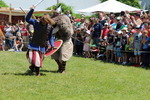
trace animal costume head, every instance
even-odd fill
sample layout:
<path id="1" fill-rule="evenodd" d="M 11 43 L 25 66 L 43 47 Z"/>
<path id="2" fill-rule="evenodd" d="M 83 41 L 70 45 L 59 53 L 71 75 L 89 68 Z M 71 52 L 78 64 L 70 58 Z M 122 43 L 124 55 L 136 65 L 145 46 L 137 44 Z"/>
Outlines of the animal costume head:
<path id="1" fill-rule="evenodd" d="M 55 33 L 56 38 L 63 39 L 61 40 L 66 40 L 70 39 L 73 34 L 73 27 L 69 18 L 69 17 L 63 14 L 61 15 L 59 15 L 53 18 L 53 19 L 55 22 L 56 27 L 55 28 L 53 32 L 54 35 Z"/>

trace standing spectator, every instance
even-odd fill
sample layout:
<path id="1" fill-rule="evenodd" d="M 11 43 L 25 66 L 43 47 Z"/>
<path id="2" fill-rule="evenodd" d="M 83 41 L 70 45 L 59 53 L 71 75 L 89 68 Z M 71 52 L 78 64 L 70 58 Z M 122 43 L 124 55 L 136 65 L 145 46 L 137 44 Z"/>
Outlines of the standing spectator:
<path id="1" fill-rule="evenodd" d="M 133 29 L 130 31 L 129 38 L 129 43 L 128 41 L 129 49 L 129 56 L 130 54 L 129 61 L 130 61 L 129 64 L 130 65 L 134 63 L 135 63 L 134 56 L 134 49 L 133 45 L 134 39 L 134 33 L 136 33 L 136 31 L 137 30 Z"/>
<path id="2" fill-rule="evenodd" d="M 0 28 L 4 35 L 6 35 L 3 33 L 5 33 L 4 29 L 5 25 L 5 22 L 3 20 L 0 25 Z"/>
<path id="3" fill-rule="evenodd" d="M 106 61 L 109 62 L 109 59 L 111 63 L 113 60 L 113 51 L 114 37 L 114 30 L 112 28 L 108 31 L 110 32 L 107 34 L 106 44 L 107 42 L 106 53 Z M 109 58 L 110 56 L 110 60 Z"/>
<path id="4" fill-rule="evenodd" d="M 142 19 L 141 21 L 140 14 L 138 13 L 136 13 L 134 17 L 133 15 L 131 18 L 132 22 L 134 25 L 135 26 L 140 26 L 142 23 Z"/>
<path id="5" fill-rule="evenodd" d="M 103 29 L 102 31 L 103 27 L 101 23 L 99 23 L 99 21 L 96 17 L 95 19 L 95 23 L 93 27 L 92 40 L 93 38 L 93 44 L 96 44 L 97 47 L 99 43 L 99 39 L 103 39 L 102 38 Z"/>
<path id="6" fill-rule="evenodd" d="M 114 52 L 115 52 L 116 55 L 114 56 L 116 56 L 115 61 L 115 63 L 119 63 L 120 65 L 121 61 L 121 57 L 122 57 L 121 51 L 122 43 L 121 45 L 122 41 L 122 33 L 124 32 L 120 31 L 117 33 L 117 36 L 115 36 L 115 48 L 116 48 Z"/>
<path id="7" fill-rule="evenodd" d="M 122 53 L 123 64 L 122 62 L 123 65 L 127 64 L 127 60 L 128 62 L 127 58 L 127 54 L 126 50 L 127 52 L 126 47 L 128 44 L 129 39 L 128 41 L 129 37 L 127 33 L 128 31 L 126 27 L 125 26 L 122 30 L 123 33 L 122 36 L 121 46 L 123 47 L 121 47 Z"/>
<path id="8" fill-rule="evenodd" d="M 109 27 L 108 23 L 105 23 L 103 28 L 102 39 L 106 39 L 107 35 L 107 34 L 109 31 Z"/>
<path id="9" fill-rule="evenodd" d="M 9 50 L 10 52 L 13 48 L 13 44 L 14 40 L 13 42 L 14 37 L 13 34 L 14 30 L 11 24 L 12 23 L 7 23 L 5 27 L 4 26 L 5 36 L 5 47 L 6 45 L 7 49 L 11 49 Z"/>
<path id="10" fill-rule="evenodd" d="M 142 60 L 143 64 L 142 64 L 144 68 L 147 68 L 145 69 L 149 68 L 149 55 L 148 51 L 150 50 L 149 46 L 150 44 L 150 37 L 148 37 L 148 31 L 144 30 L 143 33 L 143 38 L 141 43 L 142 45 L 141 44 L 142 51 L 144 51 L 142 54 Z"/>
<path id="11" fill-rule="evenodd" d="M 26 27 L 29 34 L 29 42 L 31 42 L 33 36 L 34 30 L 34 29 L 33 25 L 28 23 Z"/>
<path id="12" fill-rule="evenodd" d="M 107 21 L 106 16 L 104 12 L 100 12 L 98 16 L 99 18 L 99 23 L 103 24 L 102 25 L 103 27 L 106 22 L 107 24 Z"/>
<path id="13" fill-rule="evenodd" d="M 116 29 L 115 30 L 119 31 L 121 28 L 123 24 L 121 22 L 121 17 L 117 17 L 116 20 L 117 20 L 116 23 Z"/>
<path id="14" fill-rule="evenodd" d="M 1 29 L 0 30 L 0 45 L 3 51 L 5 51 L 4 44 L 5 37 Z"/>
<path id="15" fill-rule="evenodd" d="M 85 53 L 85 57 L 90 57 L 90 39 L 91 41 L 90 31 L 88 30 L 87 32 L 86 30 L 85 39 L 83 43 L 84 43 L 83 50 Z"/>
<path id="16" fill-rule="evenodd" d="M 28 49 L 27 48 L 28 42 L 29 42 L 28 35 L 29 37 L 28 31 L 24 23 L 21 21 L 19 24 L 19 29 L 24 42 L 24 50 Z"/>
<path id="17" fill-rule="evenodd" d="M 150 23 L 146 22 L 145 24 L 144 22 L 144 31 L 145 29 L 148 33 L 148 37 L 150 37 L 150 30 L 149 25 Z"/>
<path id="18" fill-rule="evenodd" d="M 70 19 L 72 16 L 70 11 L 69 9 L 66 13 L 66 14 Z"/>
<path id="19" fill-rule="evenodd" d="M 137 31 L 134 35 L 134 42 L 133 40 L 134 49 L 135 61 L 136 65 L 139 65 L 141 61 L 141 52 L 140 54 L 141 47 L 140 49 L 141 45 L 142 38 L 141 27 L 140 26 L 136 26 L 136 31 Z"/>
<path id="20" fill-rule="evenodd" d="M 82 41 L 83 43 L 83 38 L 82 37 L 80 28 L 78 28 L 76 32 L 75 41 L 76 55 L 82 56 L 83 50 L 83 44 Z"/>

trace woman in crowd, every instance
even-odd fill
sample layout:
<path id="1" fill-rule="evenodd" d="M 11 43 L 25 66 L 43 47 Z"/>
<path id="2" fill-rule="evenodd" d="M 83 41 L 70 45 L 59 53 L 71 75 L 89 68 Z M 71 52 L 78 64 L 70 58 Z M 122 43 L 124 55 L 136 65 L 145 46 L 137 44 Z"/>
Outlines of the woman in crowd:
<path id="1" fill-rule="evenodd" d="M 150 37 L 148 37 L 148 31 L 145 30 L 141 33 L 143 33 L 143 38 L 141 42 L 141 48 L 143 52 L 142 55 L 142 59 L 143 57 L 142 61 L 143 63 L 142 64 L 143 66 L 141 67 L 148 68 L 149 68 L 149 55 L 148 51 L 150 51 L 150 46 L 149 48 L 150 44 Z"/>
<path id="2" fill-rule="evenodd" d="M 11 24 L 12 23 L 7 23 L 5 27 L 4 26 L 5 36 L 5 45 L 7 48 L 8 49 L 12 49 L 13 47 L 13 42 L 14 44 L 13 40 L 14 38 L 13 34 L 14 30 Z"/>

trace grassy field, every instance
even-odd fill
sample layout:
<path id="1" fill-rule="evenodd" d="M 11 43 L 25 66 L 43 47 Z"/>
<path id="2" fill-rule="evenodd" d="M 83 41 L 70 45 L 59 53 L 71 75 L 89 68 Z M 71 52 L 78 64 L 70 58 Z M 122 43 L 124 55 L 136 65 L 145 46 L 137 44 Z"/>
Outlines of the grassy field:
<path id="1" fill-rule="evenodd" d="M 150 100 L 150 70 L 146 70 L 141 68 L 130 67 L 112 64 L 102 62 L 98 60 L 89 59 L 77 57 L 73 57 L 68 61 L 66 74 L 62 74 L 56 73 L 57 67 L 56 63 L 49 57 L 45 58 L 43 63 L 44 65 L 41 71 L 42 76 L 38 77 L 30 73 L 28 69 L 29 64 L 25 56 L 25 52 L 2 52 L 1 50 L 0 55 L 0 100 Z"/>

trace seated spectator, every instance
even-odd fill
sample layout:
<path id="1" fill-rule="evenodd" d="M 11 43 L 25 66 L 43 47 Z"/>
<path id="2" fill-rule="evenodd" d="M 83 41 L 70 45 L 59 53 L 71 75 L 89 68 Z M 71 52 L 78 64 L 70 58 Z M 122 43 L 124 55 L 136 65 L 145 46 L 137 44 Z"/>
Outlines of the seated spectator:
<path id="1" fill-rule="evenodd" d="M 97 48 L 96 44 L 93 44 L 90 49 L 90 51 L 91 57 L 97 59 L 99 53 L 98 46 Z"/>
<path id="2" fill-rule="evenodd" d="M 102 39 L 100 39 L 99 46 L 99 53 L 98 58 L 101 60 L 105 60 L 106 56 L 106 41 L 105 41 Z"/>
<path id="3" fill-rule="evenodd" d="M 14 39 L 14 43 L 15 51 L 18 52 L 22 52 L 23 45 L 24 47 L 22 36 L 21 38 L 21 33 L 17 32 L 16 38 Z"/>

